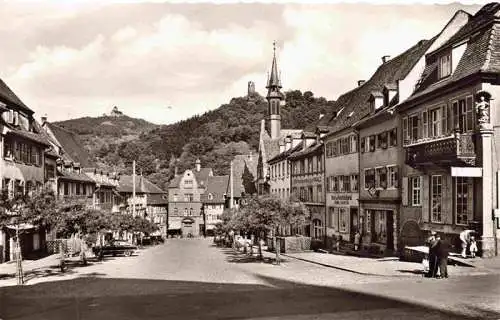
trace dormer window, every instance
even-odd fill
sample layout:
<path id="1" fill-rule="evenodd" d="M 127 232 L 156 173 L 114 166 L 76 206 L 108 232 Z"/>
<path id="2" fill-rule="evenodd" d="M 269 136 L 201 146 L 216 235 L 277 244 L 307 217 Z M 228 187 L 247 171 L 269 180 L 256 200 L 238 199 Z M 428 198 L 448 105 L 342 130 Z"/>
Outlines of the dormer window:
<path id="1" fill-rule="evenodd" d="M 370 101 L 372 108 L 372 110 L 376 110 L 382 107 L 384 103 L 384 95 L 379 91 L 372 91 L 369 100 Z"/>
<path id="2" fill-rule="evenodd" d="M 210 193 L 208 195 L 208 200 L 213 200 L 213 195 L 214 194 Z"/>
<path id="3" fill-rule="evenodd" d="M 451 75 L 452 71 L 451 51 L 439 58 L 439 68 L 438 66 L 439 79 L 441 79 Z"/>

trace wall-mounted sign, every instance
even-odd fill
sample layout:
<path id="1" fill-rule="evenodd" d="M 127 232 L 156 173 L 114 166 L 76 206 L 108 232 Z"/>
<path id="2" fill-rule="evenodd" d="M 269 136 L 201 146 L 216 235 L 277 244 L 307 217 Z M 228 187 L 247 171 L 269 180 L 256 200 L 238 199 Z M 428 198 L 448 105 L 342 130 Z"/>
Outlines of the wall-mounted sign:
<path id="1" fill-rule="evenodd" d="M 357 206 L 357 202 L 359 195 L 356 193 L 329 193 L 327 196 L 327 205 L 342 205 Z"/>
<path id="2" fill-rule="evenodd" d="M 478 167 L 451 167 L 451 176 L 462 177 L 482 177 L 482 168 Z"/>
<path id="3" fill-rule="evenodd" d="M 300 178 L 297 177 L 293 178 L 292 183 L 293 184 L 306 184 L 321 183 L 323 182 L 323 178 L 319 176 L 317 177 Z"/>

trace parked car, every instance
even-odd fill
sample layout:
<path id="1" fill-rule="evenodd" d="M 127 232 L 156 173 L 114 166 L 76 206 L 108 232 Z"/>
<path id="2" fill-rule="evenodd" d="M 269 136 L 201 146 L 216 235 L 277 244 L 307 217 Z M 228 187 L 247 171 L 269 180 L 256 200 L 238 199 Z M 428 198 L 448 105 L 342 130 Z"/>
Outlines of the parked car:
<path id="1" fill-rule="evenodd" d="M 126 256 L 130 256 L 138 248 L 124 240 L 112 240 L 108 243 L 103 246 L 98 246 L 93 248 L 93 251 L 96 256 L 102 257 L 105 255 L 111 255 L 115 256 L 121 254 Z"/>

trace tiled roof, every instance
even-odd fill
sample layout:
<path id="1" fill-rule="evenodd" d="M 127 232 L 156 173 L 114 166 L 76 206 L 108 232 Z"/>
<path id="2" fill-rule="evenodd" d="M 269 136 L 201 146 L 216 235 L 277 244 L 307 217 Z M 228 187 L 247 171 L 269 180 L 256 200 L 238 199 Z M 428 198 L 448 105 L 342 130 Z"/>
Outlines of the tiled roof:
<path id="1" fill-rule="evenodd" d="M 299 150 L 291 154 L 288 158 L 292 160 L 298 159 L 309 155 L 314 153 L 321 152 L 323 146 L 323 142 L 314 142 L 314 143 L 310 145 L 310 146 L 303 150 L 299 149 Z"/>
<path id="2" fill-rule="evenodd" d="M 495 3 L 486 5 L 471 18 L 468 23 L 459 30 L 453 37 L 436 51 L 451 46 L 454 42 L 461 41 L 465 36 L 469 39 L 464 53 L 452 75 L 442 80 L 438 81 L 438 55 L 429 55 L 427 58 L 427 64 L 419 81 L 419 85 L 413 94 L 403 103 L 405 104 L 429 93 L 457 82 L 460 80 L 472 75 L 482 73 L 500 73 L 500 25 L 494 21 L 500 9 L 500 4 Z M 482 30 L 478 33 L 477 31 L 482 25 Z"/>
<path id="3" fill-rule="evenodd" d="M 301 149 L 302 147 L 302 141 L 295 146 L 296 147 L 291 147 L 291 148 L 281 153 L 269 160 L 268 161 L 269 164 L 275 163 L 281 161 L 285 159 L 293 153 Z"/>
<path id="4" fill-rule="evenodd" d="M 20 127 L 15 127 L 8 124 L 5 125 L 9 127 L 9 130 L 10 128 L 9 134 L 17 135 L 17 136 L 42 144 L 46 146 L 50 146 L 50 142 L 48 140 L 43 134 L 30 132 L 25 130 Z"/>
<path id="5" fill-rule="evenodd" d="M 166 192 L 151 182 L 147 179 L 139 175 L 136 175 L 135 183 L 136 189 L 136 193 L 160 194 L 164 194 Z M 133 177 L 130 175 L 121 175 L 119 181 L 119 183 L 117 188 L 118 192 L 129 193 L 133 193 Z"/>
<path id="6" fill-rule="evenodd" d="M 226 192 L 229 182 L 229 176 L 212 176 L 208 178 L 208 179 L 205 191 L 201 196 L 201 202 L 206 203 L 225 203 L 225 196 Z M 209 195 L 211 195 L 212 199 L 209 198 Z"/>
<path id="7" fill-rule="evenodd" d="M 369 100 L 372 91 L 381 91 L 386 84 L 394 83 L 398 80 L 404 79 L 429 47 L 433 41 L 421 40 L 415 45 L 403 53 L 381 65 L 369 80 L 362 85 L 340 96 L 336 101 L 334 110 L 342 110 L 336 117 L 331 114 L 322 118 L 318 124 L 321 125 L 328 125 L 333 127 L 331 132 L 337 132 L 347 128 L 369 114 L 372 110 Z"/>
<path id="8" fill-rule="evenodd" d="M 79 162 L 82 167 L 92 167 L 95 165 L 91 159 L 89 153 L 85 149 L 82 144 L 79 140 L 76 134 L 61 127 L 52 123 L 46 122 L 45 125 L 47 125 L 64 152 L 65 160 L 70 160 L 74 162 Z"/>
<path id="9" fill-rule="evenodd" d="M 194 169 L 191 171 L 193 172 L 199 187 L 205 187 L 208 177 L 212 175 L 212 169 L 210 168 L 200 168 L 199 172 Z M 184 174 L 179 174 L 172 179 L 169 184 L 169 188 L 178 188 L 179 186 L 180 181 L 183 175 Z"/>
<path id="10" fill-rule="evenodd" d="M 159 193 L 155 194 L 149 194 L 147 197 L 147 205 L 167 205 L 168 203 L 168 197 L 167 193 Z"/>
<path id="11" fill-rule="evenodd" d="M 24 104 L 17 96 L 7 85 L 4 81 L 0 79 L 0 100 L 7 104 L 13 104 L 20 108 L 22 110 L 26 112 L 30 115 L 34 113 L 31 109 Z"/>
<path id="12" fill-rule="evenodd" d="M 60 179 L 85 182 L 91 183 L 95 183 L 95 181 L 84 173 L 70 172 L 57 170 L 58 178 Z"/>

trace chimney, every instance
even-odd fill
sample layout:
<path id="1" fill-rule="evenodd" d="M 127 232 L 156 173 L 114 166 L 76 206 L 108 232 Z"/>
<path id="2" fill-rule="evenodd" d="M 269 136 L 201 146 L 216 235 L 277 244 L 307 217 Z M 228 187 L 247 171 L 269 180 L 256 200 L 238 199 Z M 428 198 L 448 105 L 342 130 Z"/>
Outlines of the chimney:
<path id="1" fill-rule="evenodd" d="M 382 62 L 385 63 L 390 59 L 390 55 L 384 55 L 382 58 Z"/>
<path id="2" fill-rule="evenodd" d="M 199 172 L 201 169 L 201 162 L 199 158 L 198 158 L 195 163 L 195 167 L 197 172 Z"/>
<path id="3" fill-rule="evenodd" d="M 358 80 L 357 84 L 358 82 L 358 87 L 362 85 L 367 81 L 365 80 Z"/>
<path id="4" fill-rule="evenodd" d="M 291 149 L 292 143 L 292 138 L 289 136 L 288 135 L 285 139 L 285 150 L 287 150 Z"/>
<path id="5" fill-rule="evenodd" d="M 283 153 L 286 149 L 285 148 L 285 143 L 282 141 L 280 141 L 279 144 L 279 153 Z"/>

